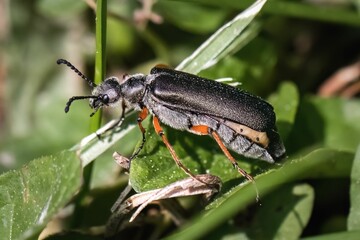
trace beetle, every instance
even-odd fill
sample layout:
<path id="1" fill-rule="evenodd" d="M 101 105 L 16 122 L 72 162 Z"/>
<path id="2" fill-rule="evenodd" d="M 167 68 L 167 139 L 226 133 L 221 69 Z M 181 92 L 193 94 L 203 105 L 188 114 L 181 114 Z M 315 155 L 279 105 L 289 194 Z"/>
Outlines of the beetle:
<path id="1" fill-rule="evenodd" d="M 252 177 L 237 165 L 238 164 L 227 148 L 231 149 L 239 154 L 249 158 L 260 159 L 272 163 L 284 157 L 286 153 L 285 148 L 275 126 L 276 117 L 272 106 L 261 98 L 226 84 L 200 77 L 192 74 L 171 69 L 161 65 L 154 66 L 148 75 L 141 74 L 125 75 L 121 84 L 118 78 L 114 77 L 108 78 L 98 86 L 90 80 L 69 62 L 61 58 L 56 63 L 67 65 L 81 77 L 93 88 L 91 96 L 75 96 L 69 99 L 64 112 L 68 112 L 73 101 L 81 99 L 89 99 L 90 106 L 94 111 L 91 116 L 99 109 L 106 106 L 114 106 L 120 102 L 122 107 L 122 115 L 115 125 L 120 126 L 124 118 L 125 108 L 132 108 L 140 112 L 137 121 L 142 134 L 142 143 L 129 160 L 137 156 L 145 142 L 145 130 L 141 123 L 149 114 L 153 116 L 153 124 L 156 132 L 161 138 L 178 166 L 190 176 L 196 178 L 181 162 L 165 135 L 160 123 L 167 125 L 175 129 L 188 131 L 195 134 L 212 136 L 226 156 L 237 170 L 241 174 L 249 180 L 254 181 Z"/>

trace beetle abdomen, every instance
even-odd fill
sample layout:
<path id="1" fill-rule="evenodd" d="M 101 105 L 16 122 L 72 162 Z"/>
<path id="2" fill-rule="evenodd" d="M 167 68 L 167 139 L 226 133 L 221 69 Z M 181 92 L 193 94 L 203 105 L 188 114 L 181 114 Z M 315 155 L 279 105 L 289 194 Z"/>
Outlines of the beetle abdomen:
<path id="1" fill-rule="evenodd" d="M 152 97 L 147 97 L 144 103 L 150 111 L 150 112 L 158 117 L 161 122 L 173 128 L 180 130 L 186 130 L 196 134 L 196 132 L 191 131 L 191 126 L 204 125 L 217 132 L 225 144 L 227 146 L 234 151 L 246 157 L 260 159 L 272 163 L 281 156 L 272 150 L 276 148 L 270 146 L 282 145 L 281 141 L 279 142 L 268 143 L 268 146 L 263 146 L 261 142 L 257 142 L 253 141 L 251 136 L 243 135 L 227 125 L 221 119 L 203 114 L 198 114 L 187 111 L 169 108 L 158 103 Z M 284 148 L 281 149 L 285 152 Z M 252 131 L 258 133 L 260 132 Z"/>

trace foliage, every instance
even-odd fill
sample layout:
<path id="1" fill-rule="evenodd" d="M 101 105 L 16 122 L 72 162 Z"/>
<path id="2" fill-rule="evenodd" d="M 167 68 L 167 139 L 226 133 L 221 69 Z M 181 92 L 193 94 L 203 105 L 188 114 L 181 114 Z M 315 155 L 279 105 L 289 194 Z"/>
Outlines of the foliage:
<path id="1" fill-rule="evenodd" d="M 360 101 L 356 96 L 349 99 L 337 96 L 324 97 L 317 93 L 329 76 L 358 59 L 360 34 L 359 27 L 360 17 L 355 10 L 357 2 L 343 1 L 335 6 L 329 4 L 319 5 L 297 1 L 269 1 L 255 18 L 236 20 L 237 13 L 251 5 L 251 1 L 203 1 L 199 0 L 173 1 L 159 0 L 150 11 L 139 11 L 141 7 L 137 1 L 108 1 L 107 30 L 99 24 L 95 34 L 95 12 L 85 2 L 37 0 L 28 2 L 12 1 L 6 10 L 9 17 L 6 31 L 1 32 L 2 48 L 0 66 L 6 77 L 0 83 L 0 137 L 0 210 L 1 216 L 0 235 L 12 239 L 35 239 L 44 230 L 40 238 L 53 239 L 101 239 L 102 231 L 89 230 L 95 226 L 104 226 L 110 215 L 110 207 L 129 180 L 135 190 L 141 192 L 165 186 L 186 176 L 175 164 L 161 140 L 155 133 L 149 121 L 145 122 L 147 142 L 137 158 L 132 161 L 129 179 L 111 159 L 111 155 L 115 150 L 129 157 L 141 139 L 140 131 L 135 127 L 136 117 L 131 112 L 122 127 L 123 131 L 108 138 L 99 139 L 94 134 L 80 141 L 89 131 L 90 124 L 86 117 L 91 113 L 85 102 L 76 102 L 67 116 L 62 111 L 67 98 L 89 91 L 81 79 L 68 69 L 56 65 L 56 58 L 66 58 L 84 72 L 94 67 L 95 41 L 98 49 L 105 45 L 98 32 L 107 33 L 106 52 L 96 56 L 96 67 L 107 61 L 107 76 L 138 72 L 147 73 L 152 66 L 158 63 L 166 63 L 188 71 L 212 79 L 232 77 L 231 83 L 240 83 L 242 88 L 259 95 L 271 102 L 277 115 L 277 126 L 287 149 L 288 157 L 281 162 L 273 165 L 235 155 L 239 165 L 254 176 L 260 195 L 260 202 L 256 202 L 254 186 L 239 175 L 211 138 L 173 130 L 164 126 L 165 132 L 184 164 L 194 173 L 210 173 L 220 177 L 223 184 L 220 193 L 205 206 L 196 198 L 179 199 L 180 205 L 189 213 L 186 222 L 176 228 L 168 216 L 143 214 L 135 225 L 127 225 L 120 233 L 128 239 L 200 239 L 259 239 L 338 238 L 357 239 L 359 235 L 360 195 L 359 181 L 360 163 Z M 104 121 L 119 116 L 119 109 L 104 109 Z M 91 167 L 80 168 L 96 158 Z M 81 186 L 84 172 L 86 185 Z M 202 51 L 194 51 L 203 43 Z M 135 11 L 141 18 L 133 19 Z M 224 29 L 212 38 L 212 33 Z M 61 232 L 53 237 L 48 234 Z M 101 72 L 96 72 L 98 80 Z"/>

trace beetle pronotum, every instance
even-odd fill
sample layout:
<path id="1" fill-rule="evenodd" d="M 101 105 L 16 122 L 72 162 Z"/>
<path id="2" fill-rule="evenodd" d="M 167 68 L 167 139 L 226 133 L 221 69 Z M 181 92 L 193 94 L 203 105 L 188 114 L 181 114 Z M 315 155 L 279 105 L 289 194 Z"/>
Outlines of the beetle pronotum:
<path id="1" fill-rule="evenodd" d="M 176 163 L 185 173 L 192 177 L 196 178 L 181 162 L 165 135 L 161 127 L 160 122 L 178 130 L 186 130 L 195 134 L 212 136 L 238 172 L 249 180 L 253 181 L 252 177 L 238 166 L 237 162 L 227 149 L 227 147 L 244 156 L 264 160 L 271 163 L 285 156 L 285 148 L 276 129 L 275 122 L 276 118 L 272 106 L 260 98 L 231 86 L 187 73 L 159 66 L 152 68 L 149 75 L 140 74 L 126 75 L 121 84 L 118 78 L 114 77 L 107 78 L 103 83 L 97 86 L 66 60 L 58 59 L 57 64 L 65 64 L 73 70 L 93 88 L 92 95 L 86 96 L 75 96 L 69 99 L 64 112 L 68 112 L 73 101 L 81 99 L 90 99 L 90 106 L 94 111 L 92 115 L 101 107 L 114 105 L 120 101 L 122 108 L 122 115 L 116 125 L 120 125 L 124 118 L 125 108 L 132 108 L 140 112 L 138 118 L 138 124 L 143 136 L 142 144 L 129 160 L 135 157 L 143 147 L 145 140 L 145 130 L 141 123 L 150 113 L 153 117 L 153 124 L 156 132 L 162 139 Z"/>

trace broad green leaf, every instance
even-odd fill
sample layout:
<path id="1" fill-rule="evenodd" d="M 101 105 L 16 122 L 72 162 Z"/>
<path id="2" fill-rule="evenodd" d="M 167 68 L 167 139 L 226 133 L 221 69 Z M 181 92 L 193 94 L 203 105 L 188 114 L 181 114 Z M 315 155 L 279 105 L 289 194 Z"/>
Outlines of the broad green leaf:
<path id="1" fill-rule="evenodd" d="M 65 206 L 79 189 L 81 182 L 81 175 L 82 173 L 80 163 L 75 154 L 71 152 L 63 152 L 56 155 L 43 157 L 32 161 L 19 170 L 10 171 L 0 176 L 0 215 L 2 220 L 0 226 L 0 235 L 5 239 L 28 239 L 38 235 L 48 222 L 59 210 Z"/>
<path id="2" fill-rule="evenodd" d="M 313 101 L 319 112 L 324 120 L 324 125 L 323 127 L 325 135 L 324 142 L 326 146 L 340 149 L 354 152 L 360 142 L 360 125 L 358 120 L 360 119 L 360 100 L 331 99 L 314 98 Z"/>
<path id="3" fill-rule="evenodd" d="M 250 231 L 251 239 L 299 239 L 310 218 L 313 209 L 314 191 L 310 185 L 306 184 L 290 184 L 292 185 L 287 185 L 273 192 L 262 199 L 262 204 L 259 208 L 253 220 L 254 224 L 252 224 Z"/>
<path id="4" fill-rule="evenodd" d="M 276 114 L 277 121 L 277 125 L 279 129 L 279 132 L 285 142 L 285 140 L 290 132 L 295 121 L 297 110 L 299 103 L 299 94 L 296 87 L 293 83 L 289 82 L 284 82 L 280 87 L 277 93 L 271 96 L 269 100 L 274 107 Z"/>
<path id="5" fill-rule="evenodd" d="M 222 54 L 240 35 L 244 29 L 253 19 L 256 15 L 262 8 L 266 1 L 267 0 L 258 0 L 252 5 L 243 12 L 238 15 L 232 20 L 223 26 L 216 32 L 196 50 L 195 50 L 193 54 L 183 61 L 176 69 L 196 74 L 202 70 L 207 68 L 213 65 L 220 60 L 219 56 L 223 56 Z"/>
<path id="6" fill-rule="evenodd" d="M 351 205 L 350 208 L 350 212 L 348 218 L 348 230 L 360 230 L 360 146 L 359 144 L 354 160 L 352 168 L 351 176 L 350 201 Z"/>
<path id="7" fill-rule="evenodd" d="M 300 105 L 296 120 L 294 125 L 293 130 L 289 136 L 287 148 L 290 152 L 297 151 L 305 147 L 322 146 L 348 151 L 355 152 L 356 149 L 360 141 L 360 125 L 358 120 L 360 119 L 360 101 L 356 99 L 352 100 L 348 100 L 337 98 L 321 98 L 314 96 L 308 96 L 303 99 Z"/>
<path id="8" fill-rule="evenodd" d="M 309 178 L 347 177 L 349 177 L 354 154 L 335 150 L 327 149 L 320 149 L 314 151 L 303 157 L 287 161 L 283 166 L 276 170 L 269 171 L 263 174 L 256 176 L 255 180 L 260 193 L 260 197 L 275 190 L 282 184 Z M 209 233 L 226 221 L 230 219 L 247 206 L 255 201 L 255 193 L 252 185 L 248 181 L 247 183 L 234 187 L 208 206 L 211 210 L 195 218 L 186 224 L 178 231 L 166 239 L 197 239 Z"/>

